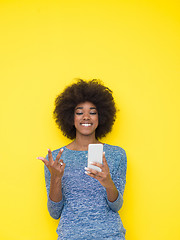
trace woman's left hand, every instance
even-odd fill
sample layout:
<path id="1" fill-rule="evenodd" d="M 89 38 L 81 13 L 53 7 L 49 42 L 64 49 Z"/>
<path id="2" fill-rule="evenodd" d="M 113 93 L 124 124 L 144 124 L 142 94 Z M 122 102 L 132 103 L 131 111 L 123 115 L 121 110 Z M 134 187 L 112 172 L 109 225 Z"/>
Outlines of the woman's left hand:
<path id="1" fill-rule="evenodd" d="M 100 184 L 106 188 L 110 188 L 114 186 L 114 184 L 111 177 L 108 165 L 105 157 L 105 153 L 103 151 L 103 164 L 93 162 L 90 164 L 98 167 L 103 171 L 100 172 L 96 170 L 89 168 L 85 167 L 85 173 L 90 176 L 96 179 L 100 182 Z"/>

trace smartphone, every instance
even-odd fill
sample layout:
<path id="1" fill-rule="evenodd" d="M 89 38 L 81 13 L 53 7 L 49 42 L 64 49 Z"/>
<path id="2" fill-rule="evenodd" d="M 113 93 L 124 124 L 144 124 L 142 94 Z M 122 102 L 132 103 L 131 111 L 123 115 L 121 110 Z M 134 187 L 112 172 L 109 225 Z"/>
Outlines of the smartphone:
<path id="1" fill-rule="evenodd" d="M 98 171 L 101 172 L 102 170 L 98 167 L 90 164 L 90 162 L 97 162 L 102 164 L 103 154 L 103 144 L 89 144 L 88 147 L 88 168 L 90 168 Z"/>

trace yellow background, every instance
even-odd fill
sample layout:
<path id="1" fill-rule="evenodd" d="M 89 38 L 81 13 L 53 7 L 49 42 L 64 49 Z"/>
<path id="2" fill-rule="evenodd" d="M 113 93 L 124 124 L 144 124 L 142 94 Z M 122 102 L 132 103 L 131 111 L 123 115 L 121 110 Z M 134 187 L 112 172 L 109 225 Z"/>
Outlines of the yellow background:
<path id="1" fill-rule="evenodd" d="M 99 78 L 113 90 L 119 110 L 118 117 L 112 132 L 102 141 L 123 147 L 126 151 L 128 160 L 127 181 L 124 197 L 124 204 L 120 212 L 123 223 L 127 231 L 126 240 L 176 240 L 180 239 L 180 194 L 179 190 L 180 182 L 180 156 L 179 152 L 180 118 L 180 10 L 179 1 L 138 1 L 128 0 L 120 1 L 110 0 L 106 1 L 90 0 L 64 1 L 36 0 L 32 1 L 0 0 L 0 101 L 0 132 L 1 136 L 0 167 L 0 240 L 54 240 L 58 237 L 55 232 L 58 222 L 52 219 L 47 212 L 43 165 L 36 157 L 46 155 L 48 148 L 55 149 L 68 143 L 56 126 L 52 117 L 55 96 L 63 90 L 66 85 L 72 83 L 74 78 L 82 78 L 86 79 Z"/>

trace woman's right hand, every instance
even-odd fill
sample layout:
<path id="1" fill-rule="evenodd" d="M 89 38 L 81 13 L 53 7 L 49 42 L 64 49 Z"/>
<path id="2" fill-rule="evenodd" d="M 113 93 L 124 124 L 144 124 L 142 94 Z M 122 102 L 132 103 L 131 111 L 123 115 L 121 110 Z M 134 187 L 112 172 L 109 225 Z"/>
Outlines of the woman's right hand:
<path id="1" fill-rule="evenodd" d="M 44 163 L 47 167 L 49 170 L 51 174 L 51 180 L 53 177 L 54 181 L 56 179 L 60 179 L 60 181 L 64 173 L 65 166 L 66 164 L 62 161 L 64 160 L 60 159 L 63 151 L 63 149 L 60 149 L 59 153 L 58 153 L 56 158 L 55 161 L 53 160 L 52 153 L 50 149 L 48 149 L 48 156 L 49 162 L 46 158 L 42 157 L 38 157 L 37 159 L 39 159 L 44 162 Z"/>

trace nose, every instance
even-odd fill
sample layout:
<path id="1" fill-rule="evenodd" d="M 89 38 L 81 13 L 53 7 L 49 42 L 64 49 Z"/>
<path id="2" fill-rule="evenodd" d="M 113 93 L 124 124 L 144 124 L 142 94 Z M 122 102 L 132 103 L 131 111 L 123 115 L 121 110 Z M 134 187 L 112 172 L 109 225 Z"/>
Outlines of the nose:
<path id="1" fill-rule="evenodd" d="M 89 120 L 90 118 L 89 114 L 87 113 L 86 112 L 83 116 L 84 121 L 85 120 Z"/>

